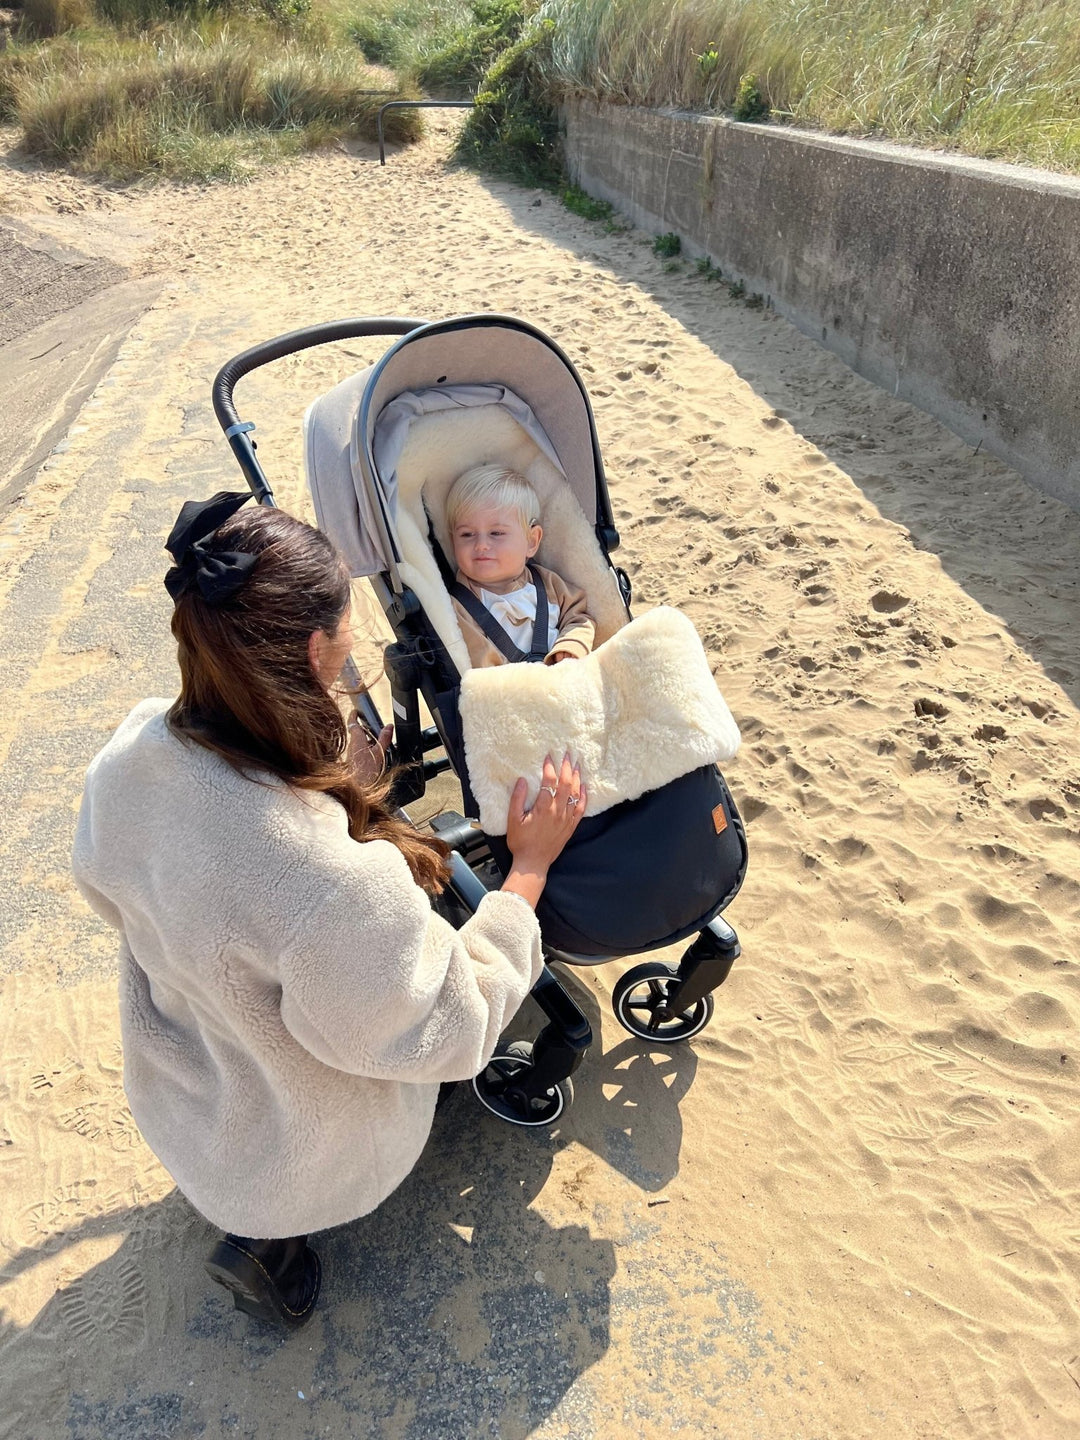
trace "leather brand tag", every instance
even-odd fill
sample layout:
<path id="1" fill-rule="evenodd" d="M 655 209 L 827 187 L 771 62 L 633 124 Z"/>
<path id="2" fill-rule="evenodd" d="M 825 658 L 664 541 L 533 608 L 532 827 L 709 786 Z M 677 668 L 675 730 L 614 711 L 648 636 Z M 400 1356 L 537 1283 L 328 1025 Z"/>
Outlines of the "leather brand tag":
<path id="1" fill-rule="evenodd" d="M 726 830 L 728 822 L 722 803 L 716 806 L 711 812 L 714 828 L 717 834 L 721 834 Z"/>

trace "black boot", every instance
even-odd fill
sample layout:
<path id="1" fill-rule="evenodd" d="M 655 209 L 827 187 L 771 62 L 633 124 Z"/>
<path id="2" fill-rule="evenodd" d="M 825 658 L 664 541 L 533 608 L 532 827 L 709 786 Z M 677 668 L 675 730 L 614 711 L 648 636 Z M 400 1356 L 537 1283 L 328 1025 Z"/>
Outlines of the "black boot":
<path id="1" fill-rule="evenodd" d="M 233 1293 L 235 1307 L 264 1320 L 297 1329 L 311 1318 L 321 1287 L 321 1265 L 316 1252 L 308 1246 L 306 1236 L 271 1240 L 250 1238 L 227 1234 L 214 1249 L 206 1262 L 206 1269 L 211 1278 Z"/>

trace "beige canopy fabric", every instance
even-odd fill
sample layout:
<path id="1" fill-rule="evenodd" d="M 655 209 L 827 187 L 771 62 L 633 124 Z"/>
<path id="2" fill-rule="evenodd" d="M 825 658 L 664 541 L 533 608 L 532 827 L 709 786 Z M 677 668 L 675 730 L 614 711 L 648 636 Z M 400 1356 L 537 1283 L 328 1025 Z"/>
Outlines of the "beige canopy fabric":
<path id="1" fill-rule="evenodd" d="M 598 473 L 592 417 L 586 396 L 569 362 L 538 331 L 510 317 L 479 315 L 424 326 L 402 338 L 376 365 L 347 379 L 311 405 L 305 417 L 305 460 L 318 523 L 342 551 L 354 577 L 388 571 L 396 587 L 401 553 L 397 539 L 395 478 L 373 460 L 377 426 L 389 407 L 405 396 L 429 395 L 444 386 L 475 405 L 499 389 L 512 412 L 562 472 L 589 525 L 596 524 L 602 481 Z M 440 408 L 429 400 L 420 409 Z M 396 408 L 408 411 L 413 401 Z"/>
<path id="2" fill-rule="evenodd" d="M 587 400 L 566 361 L 549 344 L 535 334 L 496 318 L 469 326 L 468 317 L 451 328 L 437 327 L 404 338 L 384 363 L 364 407 L 365 440 L 369 447 L 379 415 L 391 400 L 405 391 L 419 391 L 443 385 L 502 385 L 527 405 L 550 443 L 571 490 L 590 523 L 597 517 L 597 476 L 593 445 L 593 426 Z"/>

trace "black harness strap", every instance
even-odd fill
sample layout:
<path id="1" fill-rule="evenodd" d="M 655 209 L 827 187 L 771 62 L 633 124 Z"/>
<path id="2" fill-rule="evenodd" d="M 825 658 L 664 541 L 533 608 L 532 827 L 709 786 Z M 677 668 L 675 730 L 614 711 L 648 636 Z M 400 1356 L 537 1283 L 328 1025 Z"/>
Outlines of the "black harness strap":
<path id="1" fill-rule="evenodd" d="M 528 658 L 530 662 L 544 663 L 548 650 L 549 616 L 549 606 L 546 588 L 531 564 L 528 569 L 535 593 L 536 611 L 531 649 Z"/>
<path id="2" fill-rule="evenodd" d="M 455 583 L 455 575 L 440 544 L 436 538 L 432 520 L 425 507 L 425 513 L 428 519 L 428 542 L 435 559 L 443 584 L 450 591 Z"/>
<path id="3" fill-rule="evenodd" d="M 527 566 L 528 572 L 535 592 L 536 612 L 531 650 L 526 652 L 517 647 L 508 634 L 475 594 L 459 581 L 455 580 L 448 586 L 450 595 L 458 601 L 491 642 L 510 663 L 544 662 L 547 652 L 549 606 L 546 590 L 532 566 Z"/>

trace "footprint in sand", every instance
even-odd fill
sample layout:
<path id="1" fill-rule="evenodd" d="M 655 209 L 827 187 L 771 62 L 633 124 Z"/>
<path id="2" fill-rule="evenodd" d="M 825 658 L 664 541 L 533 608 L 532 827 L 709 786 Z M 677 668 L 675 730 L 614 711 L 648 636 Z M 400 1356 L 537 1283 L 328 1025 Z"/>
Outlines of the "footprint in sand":
<path id="1" fill-rule="evenodd" d="M 13 1217 L 14 1237 L 18 1245 L 37 1250 L 51 1248 L 51 1244 L 70 1230 L 77 1229 L 90 1217 L 124 1208 L 125 1204 L 116 1193 L 100 1194 L 96 1180 L 89 1179 L 62 1186 L 46 1198 L 28 1207 Z"/>
<path id="2" fill-rule="evenodd" d="M 1073 1021 L 1067 1008 L 1058 999 L 1040 992 L 1026 992 L 1015 999 L 1004 1012 L 1004 1019 L 1017 1028 L 1049 1031 L 1059 1036 L 1074 1029 Z"/>
<path id="3" fill-rule="evenodd" d="M 110 1348 L 128 1348 L 144 1340 L 147 1332 L 147 1302 L 145 1282 L 138 1268 L 128 1258 L 121 1258 L 89 1272 L 58 1294 L 59 1309 L 65 1326 L 78 1341 L 100 1347 L 104 1341 Z"/>
<path id="4" fill-rule="evenodd" d="M 1023 700 L 1021 703 L 1025 706 L 1034 717 L 1041 720 L 1055 713 L 1050 705 L 1044 703 L 1036 700 Z"/>
<path id="5" fill-rule="evenodd" d="M 991 743 L 1003 741 L 1007 738 L 1005 728 L 992 724 L 983 724 L 973 734 L 973 739 L 985 743 Z"/>
<path id="6" fill-rule="evenodd" d="M 882 589 L 871 596 L 870 602 L 873 609 L 879 613 L 892 614 L 910 604 L 910 598 L 901 594 Z"/>
<path id="7" fill-rule="evenodd" d="M 940 702 L 928 697 L 921 697 L 914 702 L 914 711 L 916 716 L 920 718 L 926 718 L 930 717 L 940 719 L 947 717 L 949 713 L 948 708 Z"/>
<path id="8" fill-rule="evenodd" d="M 1033 819 L 1037 821 L 1043 821 L 1050 819 L 1061 821 L 1066 820 L 1066 812 L 1063 807 L 1047 797 L 1041 797 L 1028 802 L 1027 808 Z"/>
<path id="9" fill-rule="evenodd" d="M 87 1105 L 79 1105 L 58 1115 L 58 1122 L 62 1128 L 73 1132 L 89 1140 L 94 1140 L 100 1137 L 103 1132 L 99 1114 L 100 1107 L 91 1103 Z"/>

